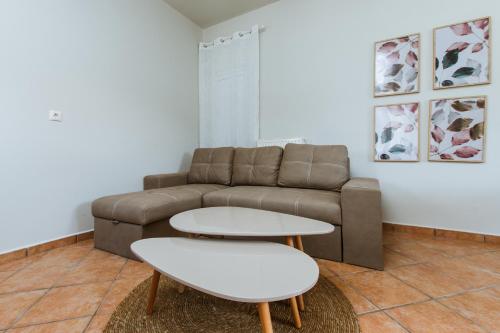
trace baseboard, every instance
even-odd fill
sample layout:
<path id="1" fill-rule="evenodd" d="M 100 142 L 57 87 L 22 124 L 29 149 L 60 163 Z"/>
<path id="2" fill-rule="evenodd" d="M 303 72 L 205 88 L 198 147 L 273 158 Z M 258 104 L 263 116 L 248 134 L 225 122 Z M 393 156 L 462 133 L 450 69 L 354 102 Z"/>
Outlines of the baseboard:
<path id="1" fill-rule="evenodd" d="M 0 254 L 0 264 L 2 264 L 11 261 L 20 259 L 50 250 L 69 245 L 89 239 L 93 239 L 95 231 L 91 230 L 65 237 L 37 244 L 23 248 L 11 251 L 6 253 Z"/>
<path id="2" fill-rule="evenodd" d="M 500 244 L 500 236 L 496 235 L 492 235 L 459 231 L 443 229 L 424 227 L 405 225 L 383 222 L 384 231 L 387 231 L 409 233 L 424 235 L 438 239 L 450 239 L 467 240 L 479 242 L 484 242 L 489 243 Z"/>

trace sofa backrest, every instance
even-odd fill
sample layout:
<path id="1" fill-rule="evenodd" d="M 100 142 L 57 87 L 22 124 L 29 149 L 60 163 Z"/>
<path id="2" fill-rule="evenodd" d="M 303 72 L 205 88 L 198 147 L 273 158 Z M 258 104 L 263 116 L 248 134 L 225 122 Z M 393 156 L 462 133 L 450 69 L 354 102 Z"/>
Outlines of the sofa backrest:
<path id="1" fill-rule="evenodd" d="M 278 186 L 288 187 L 307 188 L 329 190 L 338 190 L 350 179 L 348 152 L 346 146 L 338 145 L 320 145 L 298 144 L 286 144 L 279 173 L 278 182 Z"/>
<path id="2" fill-rule="evenodd" d="M 276 186 L 283 152 L 283 148 L 276 146 L 270 147 L 246 148 L 235 148 L 234 154 L 232 180 L 232 185 L 249 185 L 253 186 L 257 185 L 266 186 Z"/>
<path id="3" fill-rule="evenodd" d="M 234 147 L 224 147 L 220 148 L 197 148 L 194 153 L 190 170 L 188 176 L 188 183 L 207 184 L 213 184 L 230 185 L 231 183 L 232 172 L 234 151 Z"/>

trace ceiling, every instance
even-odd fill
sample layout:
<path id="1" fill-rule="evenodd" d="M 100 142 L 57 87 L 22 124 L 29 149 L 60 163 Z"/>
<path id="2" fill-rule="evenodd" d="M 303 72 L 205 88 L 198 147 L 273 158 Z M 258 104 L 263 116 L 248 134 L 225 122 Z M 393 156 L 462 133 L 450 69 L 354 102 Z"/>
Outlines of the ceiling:
<path id="1" fill-rule="evenodd" d="M 205 28 L 224 21 L 269 4 L 279 0 L 163 0 L 187 17 L 202 28 Z"/>

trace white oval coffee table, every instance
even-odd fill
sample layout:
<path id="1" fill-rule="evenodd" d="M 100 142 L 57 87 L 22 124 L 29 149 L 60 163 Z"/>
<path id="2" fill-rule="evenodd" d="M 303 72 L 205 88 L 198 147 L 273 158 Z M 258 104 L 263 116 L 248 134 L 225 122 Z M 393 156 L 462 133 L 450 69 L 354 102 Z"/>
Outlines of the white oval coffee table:
<path id="1" fill-rule="evenodd" d="M 334 225 L 316 220 L 293 215 L 256 209 L 237 207 L 210 207 L 191 210 L 177 214 L 170 219 L 170 223 L 173 228 L 187 233 L 208 235 L 227 236 L 298 236 L 326 234 L 330 233 L 334 231 Z"/>
<path id="2" fill-rule="evenodd" d="M 257 303 L 263 332 L 267 333 L 272 332 L 272 325 L 268 302 L 290 299 L 295 326 L 300 328 L 301 324 L 295 296 L 302 294 L 311 289 L 318 281 L 319 269 L 315 261 L 304 253 L 291 247 L 276 243 L 256 241 L 244 241 L 205 239 L 167 238 L 151 238 L 137 241 L 131 245 L 132 252 L 154 268 L 153 280 L 151 286 L 147 310 L 148 314 L 152 313 L 160 275 L 163 274 L 182 284 L 211 295 L 229 300 L 250 303 Z"/>
<path id="3" fill-rule="evenodd" d="M 193 235 L 226 236 L 257 237 L 285 237 L 288 245 L 304 251 L 301 236 L 327 234 L 333 232 L 335 227 L 331 224 L 308 218 L 275 212 L 256 209 L 237 207 L 211 207 L 191 210 L 180 213 L 172 217 L 169 222 L 174 229 Z M 299 294 L 298 299 L 299 309 L 304 312 L 305 306 L 303 296 Z"/>

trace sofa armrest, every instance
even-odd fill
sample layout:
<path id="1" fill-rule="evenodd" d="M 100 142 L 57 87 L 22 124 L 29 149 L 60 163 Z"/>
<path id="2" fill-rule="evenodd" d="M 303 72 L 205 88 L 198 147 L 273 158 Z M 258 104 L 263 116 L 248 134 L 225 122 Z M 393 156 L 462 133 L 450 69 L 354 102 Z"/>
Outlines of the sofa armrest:
<path id="1" fill-rule="evenodd" d="M 342 225 L 343 243 L 343 262 L 383 270 L 384 266 L 383 259 L 383 237 L 382 218 L 381 193 L 378 180 L 371 178 L 353 178 L 342 187 L 341 194 Z"/>
<path id="2" fill-rule="evenodd" d="M 187 178 L 188 172 L 184 172 L 182 173 L 175 173 L 165 174 L 151 175 L 145 176 L 143 182 L 144 186 L 144 190 L 156 189 L 169 187 L 183 185 L 187 184 Z"/>

